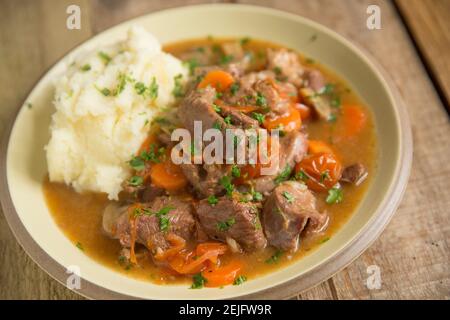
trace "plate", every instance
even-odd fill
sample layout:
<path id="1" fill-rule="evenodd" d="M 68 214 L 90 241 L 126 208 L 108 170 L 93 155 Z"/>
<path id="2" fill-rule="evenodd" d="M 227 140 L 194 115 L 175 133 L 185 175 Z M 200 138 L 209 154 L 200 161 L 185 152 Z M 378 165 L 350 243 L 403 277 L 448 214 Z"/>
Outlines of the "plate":
<path id="1" fill-rule="evenodd" d="M 273 299 L 289 297 L 318 284 L 343 268 L 356 258 L 378 237 L 395 212 L 406 186 L 412 159 L 412 142 L 410 125 L 405 109 L 394 96 L 380 67 L 376 66 L 361 50 L 334 32 L 305 18 L 275 10 L 245 5 L 218 4 L 183 7 L 157 12 L 128 21 L 103 32 L 77 47 L 57 63 L 40 79 L 19 110 L 2 142 L 0 165 L 0 197 L 4 213 L 11 229 L 18 241 L 31 258 L 46 272 L 65 285 L 72 275 L 70 270 L 78 270 L 81 278 L 81 287 L 73 290 L 86 297 L 98 299 L 115 299 L 133 298 L 156 299 L 228 299 L 232 298 Z M 162 43 L 207 36 L 240 37 L 248 36 L 281 44 L 297 50 L 321 63 L 344 78 L 370 108 L 373 114 L 379 145 L 379 155 L 377 171 L 364 198 L 351 218 L 331 239 L 307 256 L 282 269 L 255 279 L 240 286 L 230 286 L 220 289 L 189 290 L 187 285 L 162 286 L 129 278 L 106 267 L 87 257 L 71 243 L 53 221 L 43 197 L 42 182 L 47 173 L 44 146 L 48 142 L 50 117 L 54 110 L 52 102 L 54 81 L 64 72 L 65 66 L 79 54 L 124 39 L 127 29 L 133 24 L 141 25 L 157 36 Z M 32 109 L 26 107 L 26 103 L 32 103 Z"/>

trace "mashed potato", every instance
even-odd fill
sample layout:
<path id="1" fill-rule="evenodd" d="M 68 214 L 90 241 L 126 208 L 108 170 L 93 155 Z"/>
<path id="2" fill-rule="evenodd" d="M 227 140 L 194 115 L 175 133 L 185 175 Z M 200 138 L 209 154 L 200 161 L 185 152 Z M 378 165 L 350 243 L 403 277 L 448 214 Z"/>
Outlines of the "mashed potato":
<path id="1" fill-rule="evenodd" d="M 176 80 L 181 86 L 187 77 L 187 70 L 177 58 L 163 52 L 156 38 L 140 27 L 131 27 L 126 40 L 115 45 L 92 52 L 68 66 L 66 73 L 56 84 L 55 105 L 56 111 L 52 117 L 50 141 L 46 147 L 49 175 L 50 181 L 61 182 L 71 185 L 78 191 L 87 191 L 106 192 L 110 199 L 117 199 L 123 183 L 130 175 L 130 168 L 127 162 L 135 154 L 146 137 L 152 120 L 162 107 L 170 106 L 174 101 L 173 92 Z"/>

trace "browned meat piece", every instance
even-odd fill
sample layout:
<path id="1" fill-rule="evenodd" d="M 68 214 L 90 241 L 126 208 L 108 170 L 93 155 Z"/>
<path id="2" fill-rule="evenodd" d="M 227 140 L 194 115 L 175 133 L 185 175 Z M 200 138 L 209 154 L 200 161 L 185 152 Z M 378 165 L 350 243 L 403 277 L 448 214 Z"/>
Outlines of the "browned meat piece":
<path id="1" fill-rule="evenodd" d="M 255 105 L 256 103 L 255 98 L 257 93 L 254 88 L 254 84 L 258 81 L 268 79 L 274 79 L 276 74 L 272 71 L 265 70 L 258 72 L 252 72 L 245 75 L 240 78 L 238 82 L 238 91 L 226 94 L 223 98 L 228 104 L 235 105 Z"/>
<path id="2" fill-rule="evenodd" d="M 139 198 L 141 201 L 142 202 L 147 202 L 145 203 L 151 202 L 157 198 L 157 197 L 165 195 L 166 191 L 164 189 L 151 185 L 146 185 L 144 189 L 141 193 Z"/>
<path id="3" fill-rule="evenodd" d="M 258 210 L 252 203 L 243 203 L 227 197 L 221 197 L 216 204 L 212 206 L 207 199 L 200 201 L 196 209 L 198 218 L 204 230 L 210 237 L 224 242 L 231 239 L 235 240 L 244 250 L 249 251 L 262 249 L 266 246 L 267 242 L 262 229 L 258 215 Z"/>
<path id="4" fill-rule="evenodd" d="M 185 128 L 187 128 L 193 135 L 194 129 L 194 121 L 200 121 L 202 125 L 203 130 L 207 130 L 216 126 L 220 126 L 220 128 L 224 128 L 228 127 L 223 118 L 214 110 L 213 105 L 216 98 L 216 89 L 207 86 L 206 88 L 197 90 L 192 90 L 182 101 L 178 109 L 178 116 Z"/>
<path id="5" fill-rule="evenodd" d="M 305 228 L 309 228 L 308 232 L 318 232 L 322 231 L 327 227 L 328 219 L 327 214 L 319 213 L 316 208 L 316 200 L 313 194 L 307 188 L 304 184 L 292 181 L 286 181 L 277 186 L 267 200 L 264 206 L 262 220 L 266 236 L 269 244 L 281 250 L 295 252 L 298 248 L 300 235 Z"/>
<path id="6" fill-rule="evenodd" d="M 304 70 L 299 61 L 298 56 L 295 52 L 289 51 L 283 48 L 278 50 L 270 49 L 267 50 L 267 54 L 268 64 L 267 69 L 272 70 L 276 70 L 278 75 L 279 74 L 286 79 L 286 81 L 291 83 L 300 88 L 303 84 L 303 80 L 302 76 L 304 72 Z"/>
<path id="7" fill-rule="evenodd" d="M 267 107 L 273 112 L 277 114 L 281 114 L 286 113 L 289 109 L 290 102 L 288 97 L 283 97 L 280 95 L 280 91 L 276 86 L 274 80 L 270 79 L 260 80 L 255 83 L 254 87 L 258 95 L 264 98 Z"/>
<path id="8" fill-rule="evenodd" d="M 169 244 L 166 240 L 167 233 L 173 233 L 187 240 L 193 236 L 195 229 L 195 220 L 192 214 L 193 210 L 191 204 L 175 197 L 168 197 L 164 196 L 156 198 L 152 203 L 142 204 L 146 211 L 140 210 L 133 212 L 129 212 L 129 206 L 124 206 L 120 207 L 116 204 L 109 205 L 105 210 L 103 216 L 103 230 L 110 236 L 115 239 L 119 239 L 123 247 L 130 247 L 131 243 L 132 220 L 135 224 L 136 236 L 136 243 L 143 244 L 150 250 L 155 251 L 160 249 L 164 250 L 168 248 Z M 169 211 L 165 213 L 164 209 Z"/>
<path id="9" fill-rule="evenodd" d="M 241 45 L 238 41 L 232 41 L 228 42 L 225 42 L 221 44 L 221 48 L 223 52 L 226 56 L 232 56 L 235 60 L 239 60 L 243 58 L 244 58 L 244 51 Z"/>
<path id="10" fill-rule="evenodd" d="M 323 75 L 319 70 L 313 69 L 309 69 L 305 71 L 304 76 L 305 83 L 303 84 L 307 87 L 310 88 L 316 92 L 320 92 L 325 86 L 325 79 Z"/>
<path id="11" fill-rule="evenodd" d="M 279 164 L 275 174 L 270 176 L 266 175 L 258 178 L 253 181 L 255 190 L 266 195 L 274 189 L 276 185 L 275 178 L 288 167 L 292 170 L 297 162 L 298 163 L 303 159 L 307 152 L 308 145 L 306 136 L 303 132 L 293 131 L 280 139 L 279 160 Z"/>
<path id="12" fill-rule="evenodd" d="M 196 65 L 201 66 L 210 65 L 214 63 L 214 54 L 211 48 L 207 46 L 202 47 L 194 48 L 193 49 L 183 52 L 179 57 L 180 59 L 184 61 L 193 63 Z"/>
<path id="13" fill-rule="evenodd" d="M 340 181 L 343 182 L 350 183 L 355 185 L 358 186 L 364 182 L 368 175 L 368 172 L 364 165 L 360 163 L 357 163 L 350 166 L 346 167 L 343 171 Z"/>
<path id="14" fill-rule="evenodd" d="M 180 164 L 184 174 L 190 183 L 199 194 L 200 195 L 205 197 L 210 195 L 219 194 L 224 190 L 222 186 L 219 181 L 223 176 L 228 175 L 231 167 L 224 165 L 206 164 L 202 165 L 188 164 Z"/>
<path id="15" fill-rule="evenodd" d="M 234 107 L 224 106 L 219 107 L 221 108 L 220 114 L 224 117 L 230 116 L 231 122 L 234 126 L 246 129 L 252 128 L 256 128 L 260 127 L 258 121 L 233 108 Z"/>
<path id="16" fill-rule="evenodd" d="M 313 108 L 320 119 L 325 120 L 329 120 L 331 115 L 331 107 L 328 100 L 324 97 L 316 93 L 313 89 L 309 88 L 303 88 L 299 90 L 301 95 L 305 100 L 305 103 Z"/>

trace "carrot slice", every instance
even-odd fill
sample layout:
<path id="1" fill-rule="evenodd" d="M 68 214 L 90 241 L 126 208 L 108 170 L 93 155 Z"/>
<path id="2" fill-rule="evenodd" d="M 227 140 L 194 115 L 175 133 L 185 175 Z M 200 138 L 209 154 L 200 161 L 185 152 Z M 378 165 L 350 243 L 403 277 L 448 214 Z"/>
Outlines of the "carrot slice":
<path id="1" fill-rule="evenodd" d="M 186 242 L 183 238 L 176 235 L 176 234 L 171 233 L 167 235 L 167 239 L 170 243 L 173 246 L 165 251 L 159 252 L 154 256 L 155 259 L 159 261 L 163 261 L 171 258 L 178 254 L 182 250 L 186 247 Z"/>
<path id="2" fill-rule="evenodd" d="M 335 154 L 332 148 L 326 142 L 318 140 L 309 140 L 308 143 L 308 150 L 310 154 L 325 153 Z"/>
<path id="3" fill-rule="evenodd" d="M 287 132 L 296 130 L 300 129 L 302 123 L 300 113 L 298 110 L 293 107 L 291 107 L 287 113 L 282 115 L 271 118 L 265 118 L 263 125 L 266 129 L 270 130 L 275 129 L 280 129 Z"/>
<path id="4" fill-rule="evenodd" d="M 150 150 L 150 146 L 156 142 L 157 140 L 157 138 L 155 134 L 149 134 L 140 147 L 139 151 L 138 151 L 137 155 L 140 155 L 143 151 L 147 152 Z"/>
<path id="5" fill-rule="evenodd" d="M 242 270 L 243 266 L 241 262 L 237 260 L 234 260 L 229 263 L 225 265 L 218 268 L 209 268 L 201 273 L 206 280 L 205 287 L 218 287 L 226 285 L 232 284 L 241 270 Z"/>
<path id="6" fill-rule="evenodd" d="M 343 133 L 344 137 L 351 137 L 357 135 L 364 127 L 367 121 L 367 117 L 363 109 L 358 105 L 344 105 L 342 109 L 343 115 L 343 122 L 344 128 Z"/>
<path id="7" fill-rule="evenodd" d="M 216 89 L 217 91 L 222 92 L 226 90 L 234 83 L 234 79 L 232 75 L 229 73 L 222 70 L 213 70 L 209 72 L 208 72 L 198 85 L 198 88 L 205 88 L 208 86 L 210 86 Z"/>
<path id="8" fill-rule="evenodd" d="M 187 180 L 182 171 L 180 167 L 172 163 L 170 157 L 166 157 L 166 159 L 164 162 L 153 164 L 150 169 L 150 177 L 152 182 L 155 186 L 160 187 L 169 191 L 174 191 L 182 188 L 187 185 Z"/>

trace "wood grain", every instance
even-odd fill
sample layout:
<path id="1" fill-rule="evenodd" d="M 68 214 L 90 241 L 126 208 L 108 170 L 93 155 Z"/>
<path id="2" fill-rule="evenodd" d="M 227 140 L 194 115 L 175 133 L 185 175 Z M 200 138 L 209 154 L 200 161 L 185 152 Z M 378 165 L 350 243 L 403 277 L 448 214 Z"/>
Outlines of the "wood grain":
<path id="1" fill-rule="evenodd" d="M 443 96 L 447 108 L 450 113 L 450 60 L 448 57 L 450 50 L 450 1 L 446 0 L 430 0 L 426 1 L 420 0 L 395 0 L 396 3 L 409 28 L 420 51 L 424 57 L 425 61 Z"/>
<path id="2" fill-rule="evenodd" d="M 380 299 L 384 298 L 417 299 L 450 299 L 449 241 L 450 237 L 450 196 L 448 192 L 450 185 L 450 151 L 447 142 L 450 132 L 449 119 L 432 83 L 391 1 L 355 0 L 348 1 L 316 0 L 298 1 L 290 0 L 237 1 L 267 6 L 302 15 L 328 26 L 368 51 L 389 74 L 408 109 L 413 127 L 415 150 L 412 174 L 403 202 L 394 218 L 382 235 L 365 253 L 347 268 L 316 287 L 295 297 L 299 299 Z M 135 0 L 131 1 L 106 0 L 82 1 L 23 0 L 19 1 L 7 0 L 0 3 L 0 88 L 0 100 L 3 104 L 0 110 L 0 131 L 13 112 L 21 103 L 34 84 L 48 67 L 75 45 L 110 26 L 135 16 L 164 8 L 203 2 L 194 0 L 152 1 Z M 52 279 L 29 259 L 16 242 L 8 227 L 4 217 L 0 214 L 0 264 L 2 268 L 0 275 L 0 298 L 43 299 L 75 299 L 79 297 Z M 82 31 L 70 31 L 65 28 L 66 8 L 69 3 L 80 5 L 82 12 Z M 366 9 L 369 4 L 380 5 L 382 16 L 382 29 L 371 31 L 366 28 Z M 380 290 L 368 290 L 365 284 L 368 276 L 366 268 L 371 265 L 377 265 L 381 268 L 382 286 Z"/>

